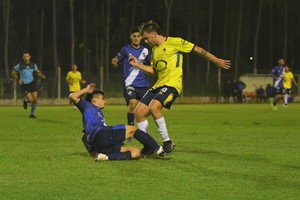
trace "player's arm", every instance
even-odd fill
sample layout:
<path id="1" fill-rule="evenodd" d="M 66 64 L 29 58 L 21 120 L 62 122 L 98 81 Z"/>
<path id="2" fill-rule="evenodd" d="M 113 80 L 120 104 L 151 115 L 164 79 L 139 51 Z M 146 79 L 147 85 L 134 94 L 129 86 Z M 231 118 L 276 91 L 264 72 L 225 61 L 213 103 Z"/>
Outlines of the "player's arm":
<path id="1" fill-rule="evenodd" d="M 118 60 L 117 56 L 116 55 L 111 61 L 112 64 L 114 68 L 118 67 L 118 63 L 119 65 Z"/>
<path id="2" fill-rule="evenodd" d="M 298 85 L 294 78 L 292 78 L 292 82 L 296 85 L 294 86 L 298 86 Z"/>
<path id="3" fill-rule="evenodd" d="M 278 80 L 280 77 L 275 76 L 271 71 L 271 74 L 270 74 L 273 79 Z"/>
<path id="4" fill-rule="evenodd" d="M 131 65 L 136 67 L 147 73 L 151 75 L 156 75 L 156 73 L 153 67 L 151 66 L 147 66 L 139 62 L 137 58 L 131 55 L 129 58 L 129 60 L 128 60 Z"/>
<path id="5" fill-rule="evenodd" d="M 19 79 L 18 72 L 14 70 L 12 72 L 12 76 L 14 80 L 18 81 Z"/>
<path id="6" fill-rule="evenodd" d="M 86 84 L 86 80 L 83 80 L 82 77 L 81 73 L 79 71 L 79 80 L 81 84 Z"/>
<path id="7" fill-rule="evenodd" d="M 229 69 L 231 65 L 231 61 L 229 60 L 225 60 L 218 58 L 214 55 L 209 52 L 208 52 L 204 49 L 198 46 L 195 46 L 193 50 L 195 53 L 212 62 L 218 66 L 218 67 L 226 69 Z"/>
<path id="8" fill-rule="evenodd" d="M 14 69 L 12 72 L 12 76 L 14 80 L 16 80 L 19 85 L 22 85 L 23 84 L 23 80 L 20 79 L 18 75 L 18 72 Z"/>
<path id="9" fill-rule="evenodd" d="M 68 72 L 66 77 L 66 81 L 68 84 L 72 84 L 73 83 L 71 77 L 70 76 L 70 72 Z"/>
<path id="10" fill-rule="evenodd" d="M 72 93 L 69 95 L 69 99 L 74 103 L 78 103 L 80 101 L 80 97 L 85 94 L 91 93 L 93 92 L 95 88 L 95 84 L 94 83 L 90 83 L 92 84 L 86 85 L 88 86 L 84 88 L 79 91 Z"/>
<path id="11" fill-rule="evenodd" d="M 36 72 L 38 76 L 44 79 L 47 77 L 41 73 L 43 72 L 41 72 L 41 71 L 37 69 Z"/>

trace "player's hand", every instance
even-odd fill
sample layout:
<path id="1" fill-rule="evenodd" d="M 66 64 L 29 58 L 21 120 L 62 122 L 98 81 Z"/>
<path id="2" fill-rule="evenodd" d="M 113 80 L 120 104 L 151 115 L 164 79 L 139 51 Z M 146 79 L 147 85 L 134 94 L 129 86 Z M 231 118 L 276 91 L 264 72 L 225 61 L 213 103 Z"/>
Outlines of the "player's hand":
<path id="1" fill-rule="evenodd" d="M 128 59 L 129 65 L 130 63 L 133 67 L 134 65 L 136 68 L 139 63 L 137 58 L 132 55 L 130 55 Z"/>
<path id="2" fill-rule="evenodd" d="M 117 57 L 114 57 L 111 62 L 114 68 L 117 68 L 118 66 L 118 61 Z"/>
<path id="3" fill-rule="evenodd" d="M 231 61 L 229 60 L 217 59 L 216 65 L 221 68 L 225 69 L 229 69 L 231 66 Z"/>
<path id="4" fill-rule="evenodd" d="M 92 84 L 87 85 L 86 90 L 87 88 L 87 93 L 92 93 L 94 90 L 96 86 L 94 83 L 90 83 Z"/>
<path id="5" fill-rule="evenodd" d="M 21 85 L 25 82 L 23 80 L 19 79 L 18 82 L 19 85 Z"/>
<path id="6" fill-rule="evenodd" d="M 42 74 L 41 77 L 41 78 L 46 79 L 46 76 Z"/>

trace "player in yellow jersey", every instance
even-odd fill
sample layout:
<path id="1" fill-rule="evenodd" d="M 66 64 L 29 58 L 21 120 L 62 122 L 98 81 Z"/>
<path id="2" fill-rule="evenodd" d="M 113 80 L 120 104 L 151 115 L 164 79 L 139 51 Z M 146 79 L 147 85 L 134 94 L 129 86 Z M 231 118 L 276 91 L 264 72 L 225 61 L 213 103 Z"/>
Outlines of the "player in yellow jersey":
<path id="1" fill-rule="evenodd" d="M 230 69 L 231 61 L 220 59 L 198 46 L 181 38 L 175 37 L 167 37 L 162 35 L 159 25 L 151 20 L 150 22 L 144 23 L 141 28 L 141 34 L 146 43 L 148 43 L 152 48 L 152 54 L 151 67 L 143 65 L 144 64 L 138 62 L 138 59 L 133 56 L 129 57 L 130 64 L 150 74 L 157 76 L 157 81 L 153 86 L 145 95 L 135 109 L 134 112 L 137 122 L 138 127 L 145 132 L 148 132 L 148 122 L 146 118 L 150 113 L 154 119 L 162 138 L 164 150 L 168 153 L 172 152 L 175 145 L 171 140 L 169 136 L 165 120 L 161 111 L 163 107 L 170 109 L 171 105 L 180 94 L 182 90 L 182 69 L 183 57 L 182 53 L 188 53 L 193 52 L 209 60 L 214 63 L 219 67 L 226 69 Z M 147 147 L 145 147 L 141 152 L 146 151 Z"/>
<path id="2" fill-rule="evenodd" d="M 288 66 L 285 66 L 285 71 L 283 77 L 284 94 L 284 107 L 287 107 L 288 99 L 291 95 L 292 81 L 297 87 L 297 84 L 294 78 L 293 74 L 290 70 Z"/>
<path id="3" fill-rule="evenodd" d="M 71 93 L 82 90 L 81 89 L 81 84 L 86 84 L 86 81 L 84 80 L 82 80 L 82 76 L 80 72 L 79 73 L 78 68 L 76 64 L 73 64 L 71 70 L 67 73 L 66 78 L 66 80 L 69 86 L 69 92 Z M 76 106 L 74 106 L 74 109 L 76 109 Z M 71 104 L 72 104 L 71 100 L 70 103 Z"/>

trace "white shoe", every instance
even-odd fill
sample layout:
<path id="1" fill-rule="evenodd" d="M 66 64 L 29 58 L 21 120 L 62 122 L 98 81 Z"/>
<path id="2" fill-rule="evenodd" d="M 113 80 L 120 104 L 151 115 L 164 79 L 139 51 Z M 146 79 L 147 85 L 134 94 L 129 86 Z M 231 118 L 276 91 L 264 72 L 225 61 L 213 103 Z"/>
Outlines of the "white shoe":
<path id="1" fill-rule="evenodd" d="M 100 153 L 96 156 L 95 161 L 105 161 L 109 160 L 108 156 L 104 154 Z"/>
<path id="2" fill-rule="evenodd" d="M 166 153 L 163 148 L 164 147 L 160 146 L 159 149 L 154 152 L 155 155 L 159 157 L 162 157 L 166 155 Z"/>

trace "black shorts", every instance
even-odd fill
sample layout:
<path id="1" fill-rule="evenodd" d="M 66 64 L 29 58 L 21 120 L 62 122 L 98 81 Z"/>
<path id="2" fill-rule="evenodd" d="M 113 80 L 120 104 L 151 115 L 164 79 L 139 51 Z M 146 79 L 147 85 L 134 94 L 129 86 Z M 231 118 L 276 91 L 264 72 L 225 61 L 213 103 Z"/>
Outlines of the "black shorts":
<path id="1" fill-rule="evenodd" d="M 280 87 L 275 87 L 277 88 L 274 88 L 276 92 L 275 94 L 277 95 L 280 94 L 280 95 L 284 94 L 284 88 Z"/>
<path id="2" fill-rule="evenodd" d="M 153 99 L 155 99 L 159 101 L 162 105 L 164 107 L 168 109 L 170 109 L 171 106 L 175 100 L 179 95 L 176 89 L 172 87 L 167 86 L 163 86 L 158 88 L 148 90 L 147 92 L 141 100 L 141 102 L 148 106 Z"/>
<path id="3" fill-rule="evenodd" d="M 125 125 L 118 125 L 114 126 L 110 126 L 103 128 L 95 135 L 94 142 L 95 151 L 99 153 L 109 154 L 114 153 L 119 153 L 122 145 L 123 147 L 123 142 L 125 139 L 126 129 Z"/>
<path id="4" fill-rule="evenodd" d="M 33 92 L 37 92 L 36 84 L 35 81 L 33 81 L 27 84 L 22 84 L 21 87 L 23 94 L 26 95 L 29 93 Z"/>
<path id="5" fill-rule="evenodd" d="M 126 102 L 127 105 L 129 105 L 129 101 L 132 99 L 141 100 L 142 98 L 145 94 L 149 88 L 147 87 L 135 87 L 129 86 L 124 89 L 124 95 Z"/>
<path id="6" fill-rule="evenodd" d="M 284 89 L 284 94 L 288 94 L 291 95 L 292 93 L 292 92 L 291 88 L 287 89 L 288 88 Z"/>

